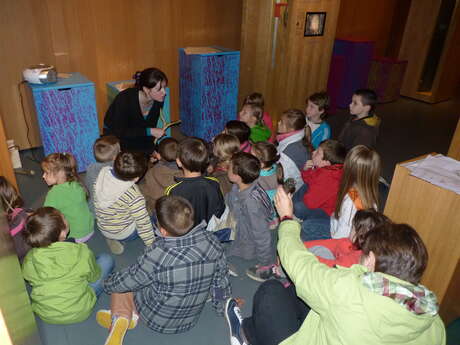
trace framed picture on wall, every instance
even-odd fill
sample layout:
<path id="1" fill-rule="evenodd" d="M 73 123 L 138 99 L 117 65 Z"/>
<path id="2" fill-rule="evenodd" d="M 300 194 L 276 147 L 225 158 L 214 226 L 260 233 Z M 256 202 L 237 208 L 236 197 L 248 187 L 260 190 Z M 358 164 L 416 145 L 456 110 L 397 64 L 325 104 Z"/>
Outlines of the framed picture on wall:
<path id="1" fill-rule="evenodd" d="M 323 36 L 325 27 L 326 19 L 326 12 L 306 12 L 305 26 L 304 33 L 304 37 L 315 36 Z"/>

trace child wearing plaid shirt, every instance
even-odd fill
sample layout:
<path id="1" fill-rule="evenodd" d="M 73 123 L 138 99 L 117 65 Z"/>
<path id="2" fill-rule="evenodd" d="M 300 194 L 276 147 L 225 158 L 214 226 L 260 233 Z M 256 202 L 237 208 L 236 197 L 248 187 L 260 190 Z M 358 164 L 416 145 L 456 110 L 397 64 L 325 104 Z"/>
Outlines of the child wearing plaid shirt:
<path id="1" fill-rule="evenodd" d="M 223 302 L 231 295 L 227 263 L 224 251 L 217 238 L 211 233 L 206 231 L 205 221 L 192 228 L 194 221 L 194 212 L 190 203 L 185 198 L 174 196 L 164 196 L 157 200 L 155 208 L 160 228 L 160 234 L 152 245 L 146 249 L 133 265 L 119 272 L 114 273 L 104 282 L 104 290 L 111 295 L 111 310 L 100 310 L 97 315 L 97 320 L 102 327 L 111 328 L 106 344 L 121 344 L 127 329 L 135 327 L 137 315 L 153 330 L 162 333 L 178 333 L 187 331 L 195 326 L 206 301 L 210 295 L 212 304 L 218 314 L 223 314 Z"/>

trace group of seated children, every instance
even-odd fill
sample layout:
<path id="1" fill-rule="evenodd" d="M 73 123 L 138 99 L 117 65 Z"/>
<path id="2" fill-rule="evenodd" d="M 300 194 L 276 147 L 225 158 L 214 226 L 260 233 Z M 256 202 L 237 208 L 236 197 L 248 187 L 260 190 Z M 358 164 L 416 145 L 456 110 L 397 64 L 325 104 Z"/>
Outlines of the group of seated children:
<path id="1" fill-rule="evenodd" d="M 149 162 L 143 153 L 121 152 L 118 138 L 111 136 L 102 137 L 94 143 L 95 164 L 88 167 L 85 187 L 79 180 L 74 156 L 67 153 L 53 153 L 42 161 L 43 178 L 50 187 L 43 207 L 33 212 L 24 210 L 18 192 L 4 179 L 0 179 L 0 191 L 18 253 L 23 260 L 23 275 L 32 287 L 31 299 L 34 311 L 49 323 L 72 323 L 85 320 L 92 311 L 98 295 L 103 291 L 111 295 L 111 309 L 98 311 L 97 321 L 110 330 L 106 344 L 121 344 L 126 331 L 135 327 L 139 317 L 153 330 L 163 333 L 185 332 L 195 325 L 208 297 L 219 314 L 225 311 L 231 330 L 233 344 L 249 344 L 240 331 L 241 321 L 235 300 L 231 298 L 229 274 L 238 276 L 237 269 L 228 264 L 221 241 L 233 240 L 226 254 L 257 262 L 245 272 L 252 279 L 263 282 L 271 278 L 291 278 L 297 287 L 307 291 L 300 298 L 319 314 L 321 295 L 310 295 L 310 280 L 295 281 L 300 272 L 308 276 L 303 266 L 312 260 L 309 252 L 331 267 L 363 263 L 362 257 L 374 258 L 371 231 L 390 220 L 377 211 L 380 158 L 373 148 L 361 144 L 375 145 L 379 120 L 374 113 L 375 93 L 369 90 L 357 90 L 349 109 L 354 117 L 347 122 L 337 141 L 330 139 L 331 131 L 324 119 L 328 105 L 327 93 L 315 93 L 306 99 L 306 112 L 292 108 L 282 113 L 274 136 L 271 118 L 263 109 L 263 97 L 255 92 L 247 97 L 237 120 L 229 121 L 210 144 L 199 138 L 190 137 L 180 142 L 172 138 L 163 139 Z M 132 266 L 113 273 L 114 259 L 105 253 L 95 257 L 86 244 L 94 232 L 94 219 L 112 254 L 123 254 L 125 242 L 140 238 L 147 247 Z M 246 324 L 251 344 L 275 343 L 276 335 L 269 341 L 257 332 L 259 310 L 254 309 L 254 315 Z M 280 221 L 283 234 L 278 243 L 279 259 L 276 250 L 277 232 L 269 230 Z M 300 248 L 296 242 L 301 243 L 305 253 L 296 254 L 300 260 L 295 260 L 287 247 Z M 307 319 L 310 330 L 321 321 L 310 312 Z M 379 276 L 367 275 L 370 283 L 386 284 Z M 293 186 L 289 196 L 280 186 L 287 181 Z M 303 309 L 298 330 L 310 309 Z M 276 214 L 274 202 L 282 203 L 284 208 Z M 295 216 L 301 223 L 284 221 Z M 289 283 L 281 286 L 287 291 L 294 287 Z M 301 343 L 299 338 L 287 343 Z M 381 270 L 391 275 L 393 271 Z"/>

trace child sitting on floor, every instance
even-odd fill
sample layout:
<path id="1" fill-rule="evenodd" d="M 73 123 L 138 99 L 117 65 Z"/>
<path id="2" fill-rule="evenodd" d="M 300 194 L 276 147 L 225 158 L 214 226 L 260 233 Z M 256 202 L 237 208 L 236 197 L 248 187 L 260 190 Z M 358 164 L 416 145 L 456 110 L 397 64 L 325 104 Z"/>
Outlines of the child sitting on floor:
<path id="1" fill-rule="evenodd" d="M 96 258 L 86 244 L 65 241 L 69 230 L 68 224 L 61 212 L 51 207 L 43 207 L 38 209 L 28 217 L 24 233 L 25 240 L 32 248 L 25 257 L 22 268 L 24 279 L 28 281 L 32 287 L 31 296 L 33 311 L 46 322 L 56 324 L 67 324 L 81 322 L 88 318 L 96 302 L 97 298 L 102 292 L 102 283 L 112 270 L 114 265 L 113 257 L 103 253 Z"/>
<path id="2" fill-rule="evenodd" d="M 222 133 L 216 136 L 213 140 L 213 154 L 215 158 L 215 162 L 210 175 L 218 180 L 224 197 L 232 188 L 232 184 L 228 178 L 228 168 L 231 159 L 234 154 L 240 151 L 240 144 L 238 139 L 236 136 Z"/>
<path id="3" fill-rule="evenodd" d="M 94 185 L 101 169 L 106 166 L 113 166 L 113 162 L 120 151 L 120 143 L 118 138 L 112 135 L 108 135 L 97 139 L 93 146 L 93 151 L 95 158 L 97 162 L 89 165 L 86 170 L 85 181 L 86 187 L 89 193 L 88 203 L 90 210 L 94 215 Z"/>
<path id="4" fill-rule="evenodd" d="M 261 163 L 261 167 L 260 176 L 258 180 L 258 183 L 267 194 L 272 202 L 278 186 L 278 185 L 282 183 L 284 178 L 283 169 L 281 165 L 276 163 L 280 157 L 274 144 L 267 142 L 260 142 L 253 145 L 251 152 Z"/>
<path id="5" fill-rule="evenodd" d="M 97 222 L 99 229 L 104 236 L 109 247 L 113 254 L 122 254 L 124 250 L 123 241 L 128 241 L 140 237 L 147 247 L 154 241 L 154 234 L 152 224 L 146 208 L 146 204 L 145 199 L 136 183 L 144 174 L 147 164 L 146 157 L 141 153 L 121 152 L 116 157 L 113 168 L 109 167 L 104 167 L 100 172 L 95 184 L 95 206 Z"/>
<path id="6" fill-rule="evenodd" d="M 314 149 L 317 149 L 321 142 L 330 138 L 331 136 L 331 130 L 329 125 L 324 119 L 326 116 L 326 112 L 329 105 L 329 96 L 324 92 L 318 92 L 320 93 L 315 93 L 309 96 L 306 101 L 307 105 L 306 110 L 306 118 L 307 124 L 311 129 L 312 133 L 311 138 L 311 142 Z"/>
<path id="7" fill-rule="evenodd" d="M 183 172 L 178 167 L 176 163 L 177 153 L 179 144 L 177 140 L 173 138 L 165 138 L 158 144 L 158 150 L 153 153 L 153 156 L 157 161 L 152 167 L 148 169 L 144 177 L 139 184 L 139 186 L 146 200 L 147 208 L 149 214 L 152 214 L 155 208 L 156 201 L 163 195 L 166 188 L 175 183 L 174 178 L 183 176 Z"/>
<path id="8" fill-rule="evenodd" d="M 240 151 L 250 153 L 252 145 L 249 140 L 251 132 L 250 127 L 245 123 L 241 121 L 235 120 L 231 120 L 226 123 L 223 133 L 233 135 L 237 137 L 240 143 Z"/>
<path id="9" fill-rule="evenodd" d="M 100 325 L 111 329 L 106 344 L 122 344 L 127 329 L 135 327 L 137 313 L 150 329 L 162 333 L 178 333 L 188 331 L 197 323 L 207 299 L 211 297 L 213 307 L 220 316 L 223 312 L 223 303 L 231 294 L 226 257 L 222 246 L 214 236 L 205 230 L 204 224 L 193 227 L 195 217 L 192 206 L 188 201 L 181 197 L 173 196 L 162 196 L 156 203 L 156 213 L 159 225 L 159 234 L 155 243 L 144 252 L 133 265 L 111 275 L 104 283 L 104 290 L 111 295 L 111 310 L 102 310 L 98 312 L 97 319 Z"/>
<path id="10" fill-rule="evenodd" d="M 202 139 L 191 137 L 182 141 L 179 145 L 178 155 L 176 160 L 177 164 L 184 172 L 184 177 L 175 177 L 176 183 L 168 187 L 165 191 L 166 195 L 180 196 L 188 200 L 192 205 L 194 212 L 194 226 L 198 225 L 202 222 L 210 223 L 212 217 L 221 218 L 225 211 L 225 204 L 218 180 L 213 177 L 206 177 L 202 175 L 207 169 L 209 161 L 209 153 L 206 144 Z"/>
<path id="11" fill-rule="evenodd" d="M 365 145 L 371 148 L 375 148 L 381 120 L 375 114 L 375 105 L 377 102 L 377 95 L 373 90 L 367 89 L 360 89 L 355 91 L 352 97 L 352 101 L 349 106 L 351 117 L 345 124 L 338 138 L 338 140 L 342 142 L 347 150 L 349 150 L 355 146 L 360 145 Z"/>
<path id="12" fill-rule="evenodd" d="M 336 140 L 327 140 L 322 142 L 312 155 L 312 160 L 308 160 L 301 172 L 301 174 L 304 184 L 293 196 L 294 208 L 294 213 L 299 219 L 306 220 L 314 218 L 323 218 L 328 220 L 335 208 L 337 195 L 343 171 L 343 164 L 346 153 L 344 146 Z"/>
<path id="13" fill-rule="evenodd" d="M 251 128 L 251 133 L 249 139 L 253 143 L 263 141 L 267 141 L 271 136 L 271 132 L 269 128 L 264 124 L 262 119 L 263 113 L 263 108 L 255 104 L 244 104 L 239 114 L 239 120 L 247 124 Z"/>
<path id="14" fill-rule="evenodd" d="M 350 267 L 355 264 L 359 264 L 362 253 L 361 249 L 364 237 L 370 231 L 376 226 L 380 225 L 381 223 L 390 221 L 386 216 L 372 209 L 362 210 L 357 211 L 353 219 L 353 226 L 349 236 L 341 239 L 335 239 L 317 240 L 304 242 L 307 249 L 318 257 L 319 261 L 324 263 L 331 267 L 338 265 L 345 267 Z"/>
<path id="15" fill-rule="evenodd" d="M 16 252 L 19 260 L 22 261 L 27 252 L 29 251 L 30 247 L 25 241 L 23 236 L 23 232 L 28 214 L 27 210 L 23 209 L 23 201 L 16 189 L 4 176 L 0 176 L 0 202 L 6 214 L 9 228 L 9 234 L 12 236 Z"/>
<path id="16" fill-rule="evenodd" d="M 243 100 L 243 105 L 249 104 L 253 104 L 258 106 L 264 109 L 264 99 L 262 94 L 255 92 L 254 92 L 245 97 L 244 102 Z M 271 137 L 268 139 L 270 142 L 274 142 L 275 137 L 274 136 L 275 132 L 274 134 L 272 119 L 268 113 L 269 112 L 263 111 L 262 121 L 265 126 L 269 129 L 271 133 Z"/>
<path id="17" fill-rule="evenodd" d="M 249 268 L 246 273 L 252 279 L 259 281 L 264 281 L 270 277 L 275 263 L 275 251 L 273 235 L 269 228 L 269 224 L 273 214 L 274 209 L 269 197 L 257 182 L 260 174 L 261 165 L 258 159 L 252 155 L 244 152 L 240 152 L 233 155 L 228 173 L 229 178 L 234 184 L 232 191 L 226 195 L 226 201 L 236 221 L 236 237 L 231 246 L 228 254 L 248 260 L 256 259 L 258 263 L 254 266 Z"/>
<path id="18" fill-rule="evenodd" d="M 306 121 L 304 113 L 300 110 L 296 109 L 289 109 L 283 113 L 278 124 L 278 133 L 277 137 L 278 145 L 278 153 L 280 154 L 280 158 L 279 162 L 283 167 L 285 179 L 293 178 L 296 184 L 296 190 L 301 187 L 303 183 L 300 172 L 303 168 L 307 160 L 309 160 L 311 156 L 304 142 Z"/>
<path id="19" fill-rule="evenodd" d="M 91 238 L 94 232 L 94 218 L 89 209 L 87 201 L 87 192 L 80 182 L 77 170 L 77 164 L 73 155 L 69 153 L 54 153 L 45 157 L 41 164 L 43 171 L 43 178 L 47 184 L 51 187 L 46 196 L 44 206 L 49 206 L 58 209 L 64 216 L 69 224 L 70 230 L 69 236 L 73 238 L 78 242 L 86 242 Z"/>

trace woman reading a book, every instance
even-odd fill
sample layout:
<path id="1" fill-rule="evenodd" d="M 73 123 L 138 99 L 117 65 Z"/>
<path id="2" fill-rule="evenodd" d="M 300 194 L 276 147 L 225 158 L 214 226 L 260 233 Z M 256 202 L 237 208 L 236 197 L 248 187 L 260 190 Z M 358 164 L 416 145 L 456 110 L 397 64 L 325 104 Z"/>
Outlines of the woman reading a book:
<path id="1" fill-rule="evenodd" d="M 165 135 L 165 132 L 162 125 L 162 111 L 168 80 L 164 72 L 156 68 L 148 68 L 134 74 L 135 83 L 134 87 L 121 91 L 114 100 L 107 111 L 104 120 L 104 135 L 112 134 L 119 138 L 122 150 L 140 151 L 149 154 L 153 153 L 155 140 Z"/>

